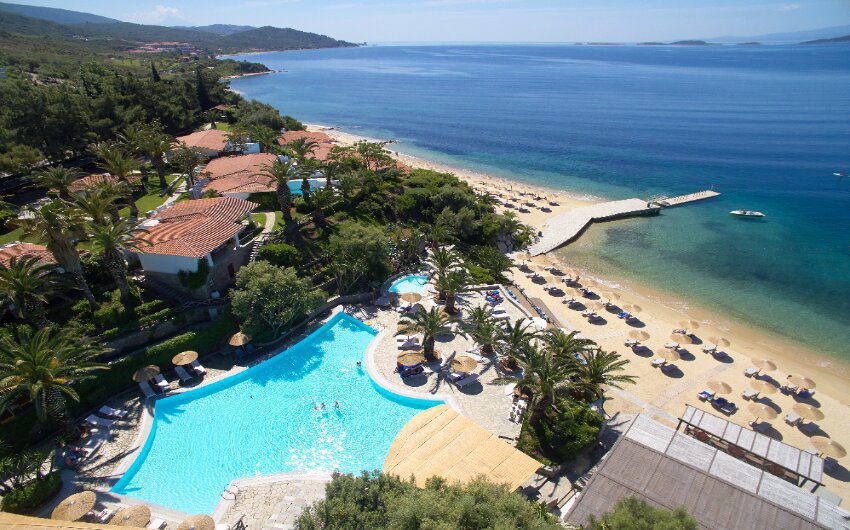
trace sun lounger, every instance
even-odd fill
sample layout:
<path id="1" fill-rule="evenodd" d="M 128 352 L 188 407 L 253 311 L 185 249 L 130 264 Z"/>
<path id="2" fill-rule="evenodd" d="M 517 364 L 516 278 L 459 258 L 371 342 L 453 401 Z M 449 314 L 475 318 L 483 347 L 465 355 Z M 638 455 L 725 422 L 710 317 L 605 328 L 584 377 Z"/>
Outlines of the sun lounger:
<path id="1" fill-rule="evenodd" d="M 630 319 L 632 315 L 630 313 L 623 311 L 617 314 L 617 316 L 618 318 L 626 320 Z"/>
<path id="2" fill-rule="evenodd" d="M 714 396 L 714 392 L 709 390 L 704 390 L 698 393 L 698 398 L 703 401 L 710 401 L 713 397 Z"/>
<path id="3" fill-rule="evenodd" d="M 751 400 L 756 398 L 759 394 L 759 392 L 755 390 L 751 389 L 747 389 L 743 391 L 741 395 L 743 399 L 747 400 Z"/>
<path id="4" fill-rule="evenodd" d="M 150 530 L 160 530 L 164 528 L 168 524 L 163 519 L 155 518 L 150 521 L 146 528 Z"/>
<path id="5" fill-rule="evenodd" d="M 91 425 L 102 427 L 108 430 L 112 427 L 115 421 L 98 417 L 94 415 L 90 415 L 84 420 Z"/>
<path id="6" fill-rule="evenodd" d="M 794 412 L 790 412 L 784 417 L 784 421 L 788 424 L 792 426 L 798 425 L 802 420 L 801 416 Z"/>
<path id="7" fill-rule="evenodd" d="M 198 360 L 197 360 L 190 362 L 189 366 L 193 369 L 195 373 L 202 376 L 207 374 L 207 370 L 204 366 L 200 364 Z"/>
<path id="8" fill-rule="evenodd" d="M 758 369 L 754 367 L 749 367 L 751 368 L 747 368 L 744 372 L 745 377 L 752 377 L 758 374 L 759 370 Z"/>
<path id="9" fill-rule="evenodd" d="M 145 399 L 148 399 L 156 395 L 156 393 L 147 381 L 139 382 L 139 387 Z"/>
<path id="10" fill-rule="evenodd" d="M 504 310 L 500 311 L 494 311 L 492 315 L 494 319 L 499 320 L 510 320 L 510 315 L 506 312 Z"/>
<path id="11" fill-rule="evenodd" d="M 665 343 L 664 347 L 668 349 L 678 349 L 679 346 L 678 343 L 674 342 L 669 342 Z"/>
<path id="12" fill-rule="evenodd" d="M 456 386 L 461 388 L 466 386 L 478 380 L 479 379 L 479 375 L 475 373 L 472 373 L 460 380 L 455 382 Z"/>
<path id="13" fill-rule="evenodd" d="M 194 376 L 188 372 L 186 370 L 183 366 L 176 366 L 175 371 L 179 378 L 181 383 L 186 383 L 192 380 Z"/>
<path id="14" fill-rule="evenodd" d="M 629 347 L 633 347 L 639 344 L 639 341 L 635 339 L 627 339 L 624 343 L 625 346 Z"/>
<path id="15" fill-rule="evenodd" d="M 702 347 L 702 351 L 705 353 L 713 353 L 717 350 L 717 346 L 712 344 L 706 344 Z"/>
<path id="16" fill-rule="evenodd" d="M 157 374 L 152 380 L 159 389 L 164 392 L 168 390 L 171 384 L 166 380 L 164 378 L 161 374 Z"/>
<path id="17" fill-rule="evenodd" d="M 717 397 L 712 400 L 712 405 L 723 413 L 728 415 L 734 413 L 737 409 L 736 404 L 722 397 Z"/>
<path id="18" fill-rule="evenodd" d="M 663 365 L 667 362 L 662 358 L 654 358 L 651 362 L 652 366 L 654 367 L 658 367 Z"/>
<path id="19" fill-rule="evenodd" d="M 399 372 L 401 378 L 404 379 L 418 375 L 422 374 L 424 372 L 424 368 L 420 363 L 417 366 L 409 367 L 404 369 Z"/>
<path id="20" fill-rule="evenodd" d="M 808 398 L 814 395 L 816 391 L 812 390 L 805 389 L 798 392 L 798 397 L 803 398 Z"/>
<path id="21" fill-rule="evenodd" d="M 117 409 L 112 408 L 108 406 L 102 406 L 97 413 L 104 417 L 111 418 L 117 418 L 122 419 L 128 416 L 129 412 L 127 410 Z"/>
<path id="22" fill-rule="evenodd" d="M 104 524 L 108 522 L 112 518 L 116 511 L 108 508 L 105 508 L 99 512 L 95 514 L 94 518 L 99 522 Z"/>

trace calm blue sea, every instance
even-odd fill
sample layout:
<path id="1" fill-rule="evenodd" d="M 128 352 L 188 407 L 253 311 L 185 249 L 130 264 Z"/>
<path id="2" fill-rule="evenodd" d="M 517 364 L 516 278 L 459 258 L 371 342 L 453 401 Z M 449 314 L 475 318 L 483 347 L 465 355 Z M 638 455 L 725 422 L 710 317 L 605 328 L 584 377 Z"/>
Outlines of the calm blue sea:
<path id="1" fill-rule="evenodd" d="M 808 344 L 825 353 L 850 359 L 850 179 L 833 177 L 833 171 L 850 171 L 850 46 L 775 46 L 669 47 L 549 45 L 478 45 L 474 46 L 395 46 L 263 54 L 247 57 L 284 73 L 236 80 L 231 87 L 303 120 L 334 125 L 355 133 L 402 140 L 397 150 L 515 179 L 613 199 L 685 193 L 712 187 L 723 194 L 719 199 L 663 212 L 662 217 L 603 224 L 560 253 L 577 265 L 638 280 Z M 732 218 L 727 212 L 739 208 L 758 209 L 768 214 L 762 223 Z"/>

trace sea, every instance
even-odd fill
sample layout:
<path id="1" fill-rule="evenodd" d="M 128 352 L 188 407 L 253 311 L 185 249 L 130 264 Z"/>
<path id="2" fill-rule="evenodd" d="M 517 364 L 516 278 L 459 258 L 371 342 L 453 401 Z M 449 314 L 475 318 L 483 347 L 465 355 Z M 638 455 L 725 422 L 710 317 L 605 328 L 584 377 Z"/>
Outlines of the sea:
<path id="1" fill-rule="evenodd" d="M 582 195 L 607 199 L 670 196 L 712 188 L 721 193 L 718 198 L 663 211 L 660 216 L 595 225 L 577 242 L 557 252 L 573 266 L 643 284 L 838 359 L 850 362 L 850 176 L 833 175 L 850 172 L 850 45 L 665 46 L 505 45 L 376 46 L 249 55 L 243 59 L 264 63 L 279 73 L 231 81 L 232 88 L 306 122 L 327 124 L 353 133 L 399 141 L 392 149 L 463 168 Z M 742 208 L 765 212 L 763 220 L 735 218 L 728 212 Z"/>

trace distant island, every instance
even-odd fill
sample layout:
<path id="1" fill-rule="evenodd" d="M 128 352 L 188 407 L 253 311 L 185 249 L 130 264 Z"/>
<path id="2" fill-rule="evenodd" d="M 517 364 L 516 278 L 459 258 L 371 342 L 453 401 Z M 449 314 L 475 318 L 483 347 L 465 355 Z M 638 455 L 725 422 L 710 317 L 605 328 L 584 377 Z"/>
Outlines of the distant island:
<path id="1" fill-rule="evenodd" d="M 638 45 L 645 46 L 716 46 L 720 44 L 716 43 L 712 43 L 701 40 L 681 40 L 668 43 L 652 41 L 639 43 Z"/>
<path id="2" fill-rule="evenodd" d="M 801 44 L 842 44 L 850 43 L 850 35 L 839 36 L 841 37 L 819 39 L 808 41 L 802 42 Z"/>

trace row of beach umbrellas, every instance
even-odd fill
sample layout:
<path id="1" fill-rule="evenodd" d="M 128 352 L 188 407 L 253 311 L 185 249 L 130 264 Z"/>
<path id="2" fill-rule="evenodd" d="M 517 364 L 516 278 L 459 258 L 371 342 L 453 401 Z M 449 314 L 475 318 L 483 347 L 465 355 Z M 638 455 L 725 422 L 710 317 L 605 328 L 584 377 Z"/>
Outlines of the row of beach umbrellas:
<path id="1" fill-rule="evenodd" d="M 148 381 L 161 373 L 161 369 L 155 365 L 148 365 L 137 370 L 132 377 L 133 381 L 138 382 Z M 172 363 L 176 366 L 181 366 L 188 365 L 196 361 L 199 356 L 198 352 L 192 350 L 188 350 L 176 354 L 172 359 Z M 240 331 L 234 334 L 228 341 L 229 345 L 236 347 L 241 347 L 251 342 L 252 338 L 248 335 Z"/>
<path id="2" fill-rule="evenodd" d="M 97 494 L 92 491 L 83 491 L 68 496 L 55 507 L 51 514 L 51 519 L 71 522 L 80 520 L 93 510 L 97 502 Z M 151 518 L 151 509 L 144 505 L 136 505 L 122 508 L 115 513 L 109 521 L 109 525 L 141 528 L 145 528 Z M 200 514 L 190 516 L 181 522 L 176 530 L 215 530 L 215 522 L 209 515 Z"/>

